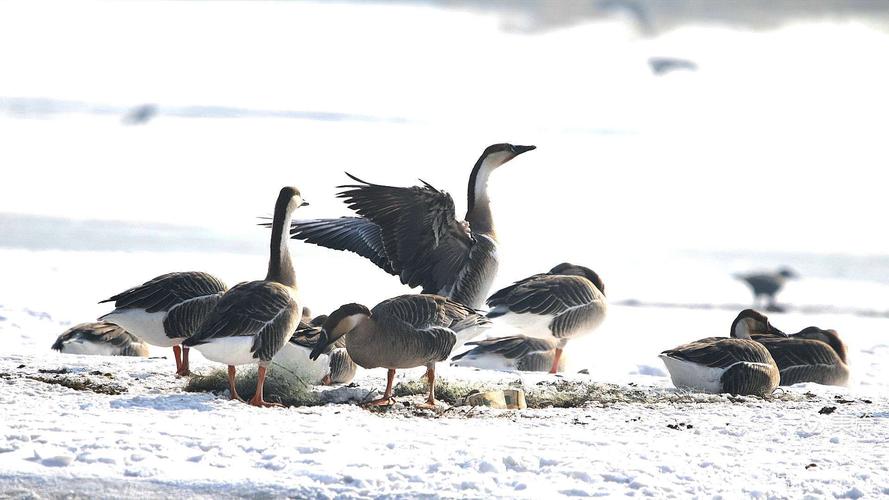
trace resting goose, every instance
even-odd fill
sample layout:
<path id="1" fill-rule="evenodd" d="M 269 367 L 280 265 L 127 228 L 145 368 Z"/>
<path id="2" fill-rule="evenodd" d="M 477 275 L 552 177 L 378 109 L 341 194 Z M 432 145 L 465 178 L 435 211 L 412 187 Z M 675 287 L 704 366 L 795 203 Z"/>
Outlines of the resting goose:
<path id="1" fill-rule="evenodd" d="M 67 330 L 59 336 L 51 348 L 65 354 L 98 355 L 147 357 L 149 348 L 142 340 L 115 324 L 104 322 L 92 322 L 79 324 Z"/>
<path id="2" fill-rule="evenodd" d="M 804 382 L 812 382 L 825 385 L 836 385 L 843 386 L 848 383 L 849 371 L 846 359 L 846 346 L 835 330 L 826 330 L 811 326 L 795 334 L 787 335 L 772 332 L 767 328 L 758 327 L 759 333 L 752 334 L 751 338 L 766 347 L 777 364 L 781 376 L 780 385 L 786 386 Z M 768 319 L 763 315 L 748 309 L 747 312 L 757 315 L 757 321 L 762 324 L 768 324 Z"/>
<path id="3" fill-rule="evenodd" d="M 400 278 L 401 282 L 411 287 L 422 286 L 422 293 L 441 295 L 475 308 L 481 307 L 496 274 L 498 265 L 496 237 L 487 189 L 489 177 L 494 170 L 522 153 L 533 150 L 536 146 L 516 146 L 509 144 L 496 144 L 486 148 L 471 171 L 468 186 L 468 207 L 464 222 L 456 220 L 454 202 L 450 195 L 424 182 L 422 187 L 392 187 L 368 183 L 347 173 L 358 184 L 339 186 L 346 190 L 338 194 L 360 217 L 295 221 L 290 229 L 294 238 L 332 249 L 351 251 L 368 259 L 385 271 Z"/>
<path id="4" fill-rule="evenodd" d="M 486 317 L 516 327 L 525 336 L 557 342 L 549 373 L 557 373 L 562 352 L 569 339 L 588 334 L 597 328 L 605 318 L 607 309 L 603 282 L 599 276 L 589 268 L 568 263 L 561 263 L 546 273 L 534 275 L 498 291 L 486 301 L 490 309 Z"/>
<path id="5" fill-rule="evenodd" d="M 341 338 L 322 352 L 318 359 L 313 361 L 309 357 L 321 338 L 321 326 L 326 319 L 327 315 L 322 315 L 310 320 L 309 324 L 301 323 L 289 341 L 275 356 L 273 362 L 305 379 L 307 383 L 328 385 L 350 383 L 357 371 L 357 366 L 350 358 L 345 348 L 345 339 Z"/>
<path id="6" fill-rule="evenodd" d="M 759 343 L 751 339 L 751 334 L 762 328 L 781 334 L 767 323 L 760 323 L 757 317 L 744 311 L 732 322 L 731 333 L 733 338 L 717 337 L 710 337 L 676 347 L 662 352 L 660 356 L 670 374 L 674 387 L 687 388 L 709 393 L 727 393 L 741 395 L 754 395 L 765 396 L 771 394 L 778 385 L 780 378 L 778 368 L 768 350 Z"/>
<path id="7" fill-rule="evenodd" d="M 299 324 L 301 309 L 298 300 L 297 283 L 284 230 L 289 226 L 292 212 L 298 207 L 306 205 L 297 189 L 292 187 L 281 188 L 276 202 L 272 228 L 268 271 L 265 279 L 238 284 L 225 293 L 195 334 L 184 341 L 184 345 L 197 348 L 207 359 L 228 365 L 228 370 L 231 398 L 240 400 L 235 387 L 236 365 L 259 364 L 256 392 L 249 403 L 255 406 L 279 406 L 263 400 L 263 386 L 267 368 L 273 357 L 288 341 Z"/>
<path id="8" fill-rule="evenodd" d="M 143 284 L 120 293 L 99 303 L 114 302 L 115 310 L 102 316 L 98 320 L 117 324 L 149 344 L 161 347 L 172 347 L 176 364 L 176 374 L 182 376 L 189 374 L 189 348 L 180 348 L 181 342 L 193 334 L 216 304 L 227 288 L 223 282 L 210 274 L 202 272 L 173 272 L 156 277 Z"/>
<path id="9" fill-rule="evenodd" d="M 554 360 L 558 341 L 518 336 L 513 336 L 466 343 L 477 347 L 453 357 L 451 361 L 453 366 L 459 366 L 498 370 L 515 371 L 534 371 L 538 372 L 551 370 Z M 561 356 L 557 367 L 558 371 L 564 371 L 565 356 Z"/>
<path id="10" fill-rule="evenodd" d="M 383 301 L 371 310 L 360 304 L 346 304 L 330 314 L 322 327 L 322 339 L 311 354 L 312 359 L 317 359 L 327 346 L 344 337 L 346 350 L 355 363 L 365 369 L 381 367 L 388 369 L 386 390 L 382 398 L 372 401 L 367 405 L 386 405 L 391 403 L 393 382 L 396 369 L 426 366 L 429 386 L 429 394 L 425 407 L 434 408 L 435 363 L 448 358 L 456 342 L 456 333 L 466 329 L 472 329 L 489 323 L 485 317 L 464 305 L 441 296 L 422 294 L 418 295 L 403 295 Z"/>
<path id="11" fill-rule="evenodd" d="M 787 280 L 798 278 L 798 275 L 792 270 L 788 268 L 782 268 L 776 272 L 770 273 L 764 272 L 744 274 L 736 274 L 734 277 L 746 283 L 750 288 L 754 296 L 754 303 L 760 302 L 760 298 L 766 298 L 766 304 L 765 305 L 768 310 L 778 310 L 780 309 L 776 302 L 776 295 L 783 287 Z"/>

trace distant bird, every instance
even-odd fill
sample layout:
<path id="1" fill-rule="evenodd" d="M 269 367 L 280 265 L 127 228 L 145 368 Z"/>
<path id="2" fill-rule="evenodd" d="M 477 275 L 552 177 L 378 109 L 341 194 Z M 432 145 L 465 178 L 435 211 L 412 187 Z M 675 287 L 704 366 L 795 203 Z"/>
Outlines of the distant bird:
<path id="1" fill-rule="evenodd" d="M 147 357 L 149 353 L 149 347 L 137 337 L 117 325 L 105 322 L 81 323 L 60 334 L 51 349 L 53 349 L 65 354 Z"/>
<path id="2" fill-rule="evenodd" d="M 762 327 L 764 321 L 768 321 L 765 316 L 759 314 L 757 330 L 762 333 L 751 334 L 752 339 L 760 343 L 767 348 L 778 366 L 781 376 L 780 385 L 784 386 L 798 383 L 811 382 L 820 384 L 846 386 L 849 378 L 849 370 L 846 359 L 847 348 L 835 330 L 826 330 L 812 326 L 805 328 L 796 334 L 786 335 L 782 333 L 775 333 L 773 328 Z"/>
<path id="3" fill-rule="evenodd" d="M 475 347 L 470 350 L 453 357 L 451 361 L 452 366 L 472 367 L 484 369 L 511 371 L 545 372 L 551 370 L 559 341 L 540 339 L 522 336 L 506 337 L 489 339 L 466 343 Z M 564 371 L 565 356 L 561 356 L 557 367 L 557 371 Z"/>
<path id="4" fill-rule="evenodd" d="M 116 324 L 148 343 L 160 347 L 173 347 L 177 375 L 184 376 L 189 374 L 189 348 L 180 348 L 180 344 L 194 333 L 220 299 L 227 287 L 221 280 L 205 272 L 173 272 L 156 277 L 143 284 L 120 293 L 99 303 L 114 302 L 115 310 L 102 316 L 98 319 Z"/>
<path id="5" fill-rule="evenodd" d="M 673 384 L 678 388 L 686 388 L 708 393 L 727 393 L 739 395 L 752 395 L 765 396 L 771 394 L 778 385 L 780 378 L 778 367 L 767 349 L 761 344 L 751 339 L 751 335 L 757 333 L 773 333 L 780 336 L 781 332 L 762 320 L 761 315 L 750 310 L 745 310 L 740 313 L 733 322 L 730 331 L 733 338 L 719 337 L 710 337 L 676 347 L 662 352 L 660 356 L 670 374 Z"/>
<path id="6" fill-rule="evenodd" d="M 589 268 L 568 263 L 561 263 L 547 273 L 534 275 L 498 291 L 486 301 L 491 310 L 487 313 L 487 318 L 516 327 L 525 336 L 557 342 L 550 372 L 557 373 L 562 352 L 569 339 L 579 337 L 592 332 L 604 321 L 607 311 L 604 285 L 600 277 Z"/>
<path id="7" fill-rule="evenodd" d="M 240 400 L 235 385 L 236 365 L 259 364 L 256 392 L 249 404 L 256 406 L 280 406 L 264 401 L 263 388 L 267 368 L 275 354 L 289 341 L 299 323 L 302 310 L 299 303 L 296 278 L 289 251 L 286 230 L 290 223 L 292 213 L 296 208 L 308 204 L 302 200 L 299 190 L 293 187 L 283 187 L 277 198 L 272 226 L 268 271 L 265 279 L 238 284 L 225 293 L 195 334 L 184 341 L 183 345 L 197 348 L 208 359 L 228 365 L 228 370 L 231 398 Z"/>
<path id="8" fill-rule="evenodd" d="M 424 182 L 422 187 L 403 188 L 371 184 L 347 173 L 358 184 L 339 186 L 347 190 L 338 194 L 360 217 L 294 221 L 291 230 L 293 238 L 332 249 L 352 251 L 368 259 L 388 273 L 399 276 L 402 283 L 411 287 L 422 286 L 422 293 L 442 295 L 474 308 L 481 307 L 497 272 L 498 264 L 496 237 L 487 189 L 489 175 L 500 166 L 521 154 L 533 150 L 536 146 L 516 146 L 509 144 L 496 144 L 486 148 L 471 171 L 468 187 L 468 209 L 464 221 L 456 220 L 454 202 L 450 195 Z"/>
<path id="9" fill-rule="evenodd" d="M 692 61 L 685 59 L 669 57 L 651 57 L 648 61 L 650 67 L 653 73 L 659 76 L 675 71 L 683 70 L 690 71 L 694 71 L 698 69 L 697 64 Z"/>
<path id="10" fill-rule="evenodd" d="M 734 277 L 746 283 L 751 289 L 754 296 L 754 305 L 756 306 L 761 297 L 768 299 L 766 305 L 767 310 L 781 310 L 775 301 L 775 296 L 783 287 L 787 280 L 798 278 L 798 274 L 786 267 L 780 269 L 776 272 L 771 273 L 763 272 L 744 274 L 735 274 Z"/>
<path id="11" fill-rule="evenodd" d="M 305 379 L 307 383 L 328 385 L 350 383 L 357 371 L 357 366 L 352 360 L 345 348 L 345 337 L 331 343 L 315 362 L 308 357 L 321 340 L 321 326 L 326 319 L 326 314 L 312 318 L 308 324 L 302 322 L 287 344 L 275 355 L 273 362 Z"/>
<path id="12" fill-rule="evenodd" d="M 123 116 L 122 121 L 124 124 L 135 125 L 145 124 L 157 115 L 158 111 L 158 106 L 154 104 L 144 104 L 135 107 L 130 110 Z"/>
<path id="13" fill-rule="evenodd" d="M 345 336 L 345 349 L 357 365 L 368 369 L 382 367 L 388 370 L 386 389 L 382 398 L 372 401 L 368 405 L 389 405 L 392 399 L 392 387 L 396 369 L 426 366 L 429 386 L 429 393 L 425 407 L 434 408 L 435 363 L 448 359 L 456 342 L 458 333 L 464 330 L 482 327 L 489 322 L 486 318 L 464 305 L 441 296 L 420 294 L 416 295 L 403 295 L 383 301 L 370 310 L 360 304 L 345 304 L 329 315 L 322 328 L 323 341 L 318 344 L 311 354 L 311 359 L 317 359 L 329 345 Z"/>

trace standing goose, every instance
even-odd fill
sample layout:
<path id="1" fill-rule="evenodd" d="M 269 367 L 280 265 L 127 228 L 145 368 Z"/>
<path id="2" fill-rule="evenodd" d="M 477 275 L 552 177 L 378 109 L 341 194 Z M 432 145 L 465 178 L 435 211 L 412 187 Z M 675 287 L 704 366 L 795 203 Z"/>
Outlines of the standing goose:
<path id="1" fill-rule="evenodd" d="M 440 296 L 421 294 L 417 295 L 403 295 L 383 301 L 371 310 L 360 304 L 347 304 L 334 311 L 327 319 L 322 328 L 322 340 L 311 353 L 312 359 L 316 359 L 330 344 L 345 336 L 345 349 L 356 364 L 364 368 L 388 368 L 386 391 L 382 398 L 372 401 L 368 405 L 390 405 L 395 370 L 423 366 L 427 368 L 429 392 L 425 407 L 434 408 L 435 363 L 448 358 L 456 342 L 458 332 L 488 324 L 486 318 L 462 304 Z"/>
<path id="2" fill-rule="evenodd" d="M 345 348 L 345 338 L 340 338 L 333 344 L 328 345 L 317 360 L 310 359 L 310 354 L 322 339 L 321 332 L 321 326 L 326 319 L 327 315 L 322 315 L 310 320 L 309 324 L 301 323 L 288 342 L 275 356 L 273 361 L 301 377 L 305 379 L 308 383 L 328 385 L 350 383 L 357 371 L 357 365 L 351 360 Z"/>
<path id="3" fill-rule="evenodd" d="M 755 315 L 758 333 L 751 334 L 752 339 L 766 347 L 777 364 L 781 376 L 780 385 L 786 386 L 804 382 L 812 382 L 825 385 L 836 385 L 843 386 L 848 383 L 849 371 L 846 359 L 847 348 L 835 330 L 826 330 L 811 326 L 806 328 L 795 334 L 787 335 L 761 326 L 768 323 L 768 318 L 750 309 L 743 312 Z"/>
<path id="4" fill-rule="evenodd" d="M 799 277 L 794 271 L 788 268 L 782 268 L 775 272 L 759 272 L 744 274 L 737 274 L 733 276 L 747 284 L 754 296 L 755 307 L 762 297 L 766 299 L 765 307 L 771 311 L 779 311 L 782 309 L 776 303 L 776 295 L 783 287 L 787 280 L 795 279 Z"/>
<path id="5" fill-rule="evenodd" d="M 195 334 L 182 343 L 187 346 L 197 348 L 208 359 L 228 365 L 228 375 L 232 399 L 239 399 L 235 385 L 235 365 L 250 364 L 259 364 L 256 392 L 249 403 L 255 406 L 277 406 L 263 400 L 263 386 L 267 368 L 273 357 L 289 340 L 299 323 L 301 310 L 298 300 L 297 283 L 289 251 L 285 229 L 289 226 L 292 211 L 306 204 L 295 187 L 283 187 L 277 199 L 273 220 L 268 271 L 264 280 L 241 283 L 226 292 Z"/>
<path id="6" fill-rule="evenodd" d="M 569 339 L 590 333 L 601 324 L 607 313 L 604 285 L 600 277 L 589 268 L 568 263 L 561 263 L 547 273 L 534 275 L 498 291 L 488 299 L 487 304 L 491 309 L 486 316 L 490 319 L 496 319 L 519 329 L 525 336 L 557 342 L 549 373 L 557 373 L 562 352 Z"/>
<path id="7" fill-rule="evenodd" d="M 741 395 L 769 395 L 778 385 L 780 378 L 778 367 L 766 348 L 750 338 L 753 333 L 769 331 L 779 334 L 781 333 L 766 323 L 760 323 L 756 316 L 744 311 L 733 321 L 731 328 L 732 338 L 718 337 L 710 337 L 676 347 L 662 352 L 660 356 L 669 372 L 674 386 L 681 388 L 688 388 L 708 393 L 727 393 Z"/>
<path id="8" fill-rule="evenodd" d="M 120 293 L 99 303 L 114 302 L 115 310 L 102 316 L 98 320 L 116 324 L 152 345 L 173 348 L 177 375 L 189 375 L 189 348 L 179 348 L 183 341 L 194 333 L 217 303 L 227 288 L 223 282 L 210 274 L 202 272 L 173 272 L 156 277 L 143 284 Z"/>
<path id="9" fill-rule="evenodd" d="M 142 340 L 115 324 L 104 322 L 96 322 L 79 324 L 67 330 L 59 336 L 51 348 L 65 354 L 99 355 L 148 357 L 149 353 L 149 348 Z"/>
<path id="10" fill-rule="evenodd" d="M 464 222 L 456 220 L 454 202 L 450 195 L 424 182 L 422 187 L 392 187 L 368 183 L 346 173 L 359 184 L 340 186 L 346 190 L 338 194 L 360 217 L 295 221 L 291 229 L 293 238 L 329 248 L 354 252 L 368 259 L 388 273 L 399 276 L 402 283 L 411 287 L 422 286 L 422 293 L 441 295 L 475 308 L 481 307 L 496 274 L 498 265 L 496 237 L 487 189 L 489 177 L 494 170 L 522 153 L 533 150 L 536 146 L 516 146 L 509 144 L 495 144 L 485 149 L 473 168 L 468 182 L 468 207 Z"/>
<path id="11" fill-rule="evenodd" d="M 543 372 L 551 370 L 555 357 L 555 350 L 559 343 L 553 340 L 540 339 L 521 336 L 513 336 L 466 343 L 477 347 L 453 357 L 451 361 L 453 366 L 461 366 L 487 369 L 513 371 L 530 371 Z M 565 356 L 561 356 L 557 368 L 560 372 L 564 370 Z"/>

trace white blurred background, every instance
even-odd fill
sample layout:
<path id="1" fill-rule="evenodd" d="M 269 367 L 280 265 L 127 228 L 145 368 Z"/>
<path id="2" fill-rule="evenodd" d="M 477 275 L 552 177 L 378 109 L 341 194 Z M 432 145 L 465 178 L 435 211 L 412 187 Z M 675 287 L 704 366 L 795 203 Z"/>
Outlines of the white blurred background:
<path id="1" fill-rule="evenodd" d="M 788 265 L 804 277 L 789 284 L 779 301 L 798 308 L 822 306 L 869 314 L 889 311 L 889 241 L 885 229 L 889 64 L 889 5 L 876 2 L 669 2 L 608 0 L 589 2 L 332 2 L 0 2 L 0 241 L 3 250 L 0 304 L 22 303 L 79 322 L 105 310 L 94 302 L 165 271 L 204 268 L 233 283 L 263 276 L 268 232 L 256 226 L 257 216 L 268 215 L 279 187 L 296 184 L 311 203 L 297 217 L 336 217 L 349 212 L 334 196 L 347 171 L 372 182 L 409 186 L 421 178 L 452 193 L 462 217 L 468 172 L 485 145 L 505 141 L 539 146 L 496 172 L 490 186 L 504 256 L 497 287 L 567 260 L 593 267 L 603 276 L 610 299 L 681 304 L 748 305 L 751 295 L 730 273 Z M 406 290 L 360 257 L 292 242 L 303 289 L 319 312 L 350 300 L 374 302 Z M 656 72 L 651 58 L 665 58 L 676 69 Z"/>

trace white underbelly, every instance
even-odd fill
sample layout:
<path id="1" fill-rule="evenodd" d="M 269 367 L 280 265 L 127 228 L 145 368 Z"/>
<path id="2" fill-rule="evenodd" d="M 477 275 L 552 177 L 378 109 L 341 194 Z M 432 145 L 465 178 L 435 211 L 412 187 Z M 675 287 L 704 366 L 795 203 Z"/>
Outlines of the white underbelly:
<path id="1" fill-rule="evenodd" d="M 501 316 L 491 319 L 495 325 L 505 325 L 516 329 L 524 336 L 542 339 L 552 339 L 554 338 L 549 328 L 549 326 L 553 319 L 551 315 L 541 315 L 525 313 L 520 314 L 509 312 Z"/>
<path id="2" fill-rule="evenodd" d="M 204 357 L 212 361 L 228 365 L 258 364 L 260 360 L 254 357 L 251 351 L 254 341 L 254 336 L 235 336 L 229 337 L 212 339 L 207 343 L 194 346 Z"/>
<path id="3" fill-rule="evenodd" d="M 315 385 L 320 384 L 323 378 L 329 374 L 329 356 L 325 354 L 320 355 L 317 360 L 313 361 L 309 358 L 310 350 L 307 348 L 298 346 L 288 342 L 284 346 L 274 357 L 272 361 L 273 365 L 279 365 L 275 368 L 283 369 L 298 377 L 308 384 Z"/>
<path id="4" fill-rule="evenodd" d="M 659 355 L 669 372 L 674 386 L 678 388 L 686 388 L 708 393 L 718 393 L 722 392 L 722 376 L 727 368 L 709 367 L 687 361 L 674 358 L 664 355 Z"/>
<path id="5" fill-rule="evenodd" d="M 148 344 L 160 347 L 169 347 L 180 344 L 183 339 L 179 338 L 175 339 L 167 337 L 164 328 L 163 322 L 167 313 L 163 311 L 152 313 L 148 313 L 143 309 L 124 309 L 104 316 L 100 319 L 120 326 L 127 331 L 135 335 Z"/>
<path id="6" fill-rule="evenodd" d="M 65 354 L 86 355 L 96 355 L 111 356 L 120 355 L 121 350 L 107 343 L 99 342 L 92 342 L 76 339 L 63 342 L 61 352 Z"/>

